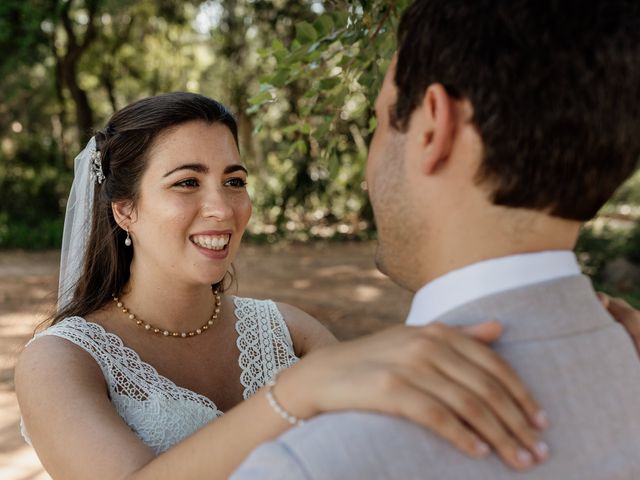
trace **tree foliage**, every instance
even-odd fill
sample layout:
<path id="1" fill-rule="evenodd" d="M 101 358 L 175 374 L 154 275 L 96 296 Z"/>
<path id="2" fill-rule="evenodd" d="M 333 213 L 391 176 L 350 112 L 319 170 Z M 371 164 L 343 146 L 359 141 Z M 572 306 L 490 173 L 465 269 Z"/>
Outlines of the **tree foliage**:
<path id="1" fill-rule="evenodd" d="M 342 236 L 359 238 L 368 236 L 372 231 L 372 214 L 363 186 L 367 145 L 375 124 L 372 114 L 373 102 L 389 61 L 395 48 L 395 28 L 405 2 L 369 1 L 329 2 L 311 18 L 294 23 L 294 37 L 287 42 L 277 38 L 259 52 L 269 71 L 260 77 L 259 90 L 248 100 L 251 105 L 248 111 L 256 115 L 255 128 L 263 146 L 268 150 L 266 167 L 261 175 L 277 179 L 270 188 L 260 191 L 256 199 L 260 205 L 267 206 L 264 224 L 266 231 L 288 231 L 297 238 Z M 275 174 L 284 160 L 286 168 L 283 175 Z"/>
<path id="2" fill-rule="evenodd" d="M 373 234 L 372 214 L 363 185 L 367 145 L 376 123 L 371 111 L 383 74 L 396 47 L 395 30 L 406 0 L 133 0 L 5 0 L 0 3 L 0 90 L 4 93 L 0 103 L 0 247 L 15 246 L 36 247 L 57 246 L 74 157 L 94 129 L 100 128 L 114 111 L 139 98 L 169 91 L 196 91 L 225 102 L 238 116 L 242 153 L 251 171 L 250 190 L 255 206 L 250 231 L 257 238 L 366 238 Z M 629 187 L 620 194 L 626 200 L 637 198 L 637 188 Z"/>
<path id="3" fill-rule="evenodd" d="M 5 53 L 0 64 L 0 87 L 5 95 L 0 105 L 0 245 L 43 246 L 57 241 L 55 234 L 39 242 L 23 232 L 42 230 L 40 223 L 59 222 L 70 181 L 73 157 L 95 129 L 100 128 L 115 110 L 140 97 L 175 90 L 197 91 L 224 101 L 237 114 L 243 153 L 252 171 L 251 191 L 256 208 L 251 228 L 254 234 L 271 239 L 286 237 L 367 236 L 371 230 L 371 213 L 362 187 L 366 145 L 374 124 L 370 119 L 375 90 L 396 43 L 393 33 L 402 5 L 379 1 L 210 0 L 206 1 L 152 0 L 8 0 L 0 5 L 0 45 Z"/>
<path id="4" fill-rule="evenodd" d="M 139 2 L 120 0 L 55 0 L 8 0 L 0 5 L 0 44 L 3 54 L 0 66 L 0 88 L 4 94 L 0 106 L 0 246 L 22 246 L 34 248 L 59 244 L 61 229 L 61 215 L 71 178 L 71 167 L 74 154 L 117 105 L 104 100 L 116 98 L 115 86 L 109 90 L 108 63 L 121 53 L 120 48 L 126 45 L 134 49 L 136 34 L 144 46 L 162 36 L 156 32 L 147 36 L 154 19 L 171 19 L 167 24 L 176 30 L 188 22 L 183 12 L 189 4 L 175 0 Z M 123 104 L 140 96 L 144 89 L 142 80 Z M 113 62 L 122 69 L 127 64 L 119 58 Z M 138 29 L 130 28 L 137 21 Z"/>

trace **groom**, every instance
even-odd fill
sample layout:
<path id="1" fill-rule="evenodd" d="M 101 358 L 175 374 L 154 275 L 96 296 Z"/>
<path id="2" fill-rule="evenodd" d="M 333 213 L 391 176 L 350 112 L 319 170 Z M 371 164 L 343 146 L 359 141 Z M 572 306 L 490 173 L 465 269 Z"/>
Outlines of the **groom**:
<path id="1" fill-rule="evenodd" d="M 582 2 L 567 0 L 417 0 L 404 14 L 399 31 L 399 51 L 389 69 L 375 105 L 379 123 L 369 151 L 367 178 L 379 232 L 378 267 L 404 287 L 416 292 L 407 323 L 413 326 L 436 320 L 448 324 L 468 324 L 492 317 L 501 320 L 506 330 L 495 348 L 518 372 L 548 412 L 553 424 L 544 437 L 552 449 L 550 460 L 520 477 L 534 479 L 640 479 L 640 366 L 632 342 L 601 306 L 588 279 L 580 274 L 573 249 L 581 223 L 591 218 L 634 169 L 640 154 L 640 12 L 638 1 L 618 0 Z M 373 414 L 347 412 L 321 416 L 257 449 L 231 478 L 240 479 L 458 479 L 495 480 L 518 477 L 494 456 L 484 460 L 468 459 L 428 432 L 404 420 Z"/>

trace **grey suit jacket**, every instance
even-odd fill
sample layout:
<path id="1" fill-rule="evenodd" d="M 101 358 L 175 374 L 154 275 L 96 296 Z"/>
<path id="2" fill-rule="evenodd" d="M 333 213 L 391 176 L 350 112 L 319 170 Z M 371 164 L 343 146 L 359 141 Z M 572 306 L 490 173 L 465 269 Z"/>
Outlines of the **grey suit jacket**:
<path id="1" fill-rule="evenodd" d="M 548 462 L 524 474 L 511 471 L 495 455 L 483 460 L 471 460 L 423 428 L 404 420 L 376 414 L 349 412 L 321 416 L 256 449 L 232 476 L 234 480 L 257 479 L 458 479 L 495 480 L 511 478 L 530 479 L 587 480 L 640 479 L 640 362 L 628 334 L 601 308 L 587 277 L 566 278 L 504 292 L 469 303 L 437 319 L 447 324 L 462 325 L 497 317 L 505 326 L 505 333 L 495 348 L 517 370 L 549 415 L 553 426 L 542 435 L 551 448 L 552 456 Z"/>

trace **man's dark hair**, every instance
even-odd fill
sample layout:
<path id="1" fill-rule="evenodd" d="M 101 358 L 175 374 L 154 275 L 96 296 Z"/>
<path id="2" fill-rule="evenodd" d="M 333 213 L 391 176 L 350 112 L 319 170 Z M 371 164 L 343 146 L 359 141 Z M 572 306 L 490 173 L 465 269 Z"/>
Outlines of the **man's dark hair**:
<path id="1" fill-rule="evenodd" d="M 473 121 L 484 144 L 484 158 L 475 180 L 491 187 L 493 203 L 500 205 L 549 211 L 554 216 L 583 221 L 593 217 L 615 190 L 634 170 L 640 157 L 640 0 L 593 0 L 588 2 L 571 0 L 417 0 L 404 12 L 399 29 L 399 52 L 395 81 L 398 88 L 398 98 L 393 115 L 395 127 L 404 131 L 412 113 L 423 99 L 427 87 L 434 83 L 441 83 L 453 97 L 468 99 L 473 107 Z"/>

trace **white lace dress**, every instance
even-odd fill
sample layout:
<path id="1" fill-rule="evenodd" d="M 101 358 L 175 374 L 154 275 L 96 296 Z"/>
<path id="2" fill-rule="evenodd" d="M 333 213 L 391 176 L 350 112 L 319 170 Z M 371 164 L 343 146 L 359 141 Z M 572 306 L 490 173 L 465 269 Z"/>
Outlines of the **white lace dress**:
<path id="1" fill-rule="evenodd" d="M 33 339 L 46 335 L 53 335 L 67 339 L 88 352 L 100 366 L 107 383 L 111 401 L 119 414 L 141 440 L 158 454 L 166 450 L 203 426 L 223 414 L 212 401 L 204 396 L 179 386 L 160 374 L 150 365 L 142 361 L 135 351 L 123 345 L 122 340 L 114 334 L 106 332 L 100 325 L 89 322 L 80 317 L 69 317 L 38 334 Z M 277 371 L 290 367 L 298 360 L 294 352 L 292 340 L 283 317 L 272 301 L 234 297 L 238 349 L 241 372 L 240 381 L 244 388 L 243 397 L 247 399 L 263 386 Z M 28 434 L 21 421 L 22 436 L 30 443 Z"/>

